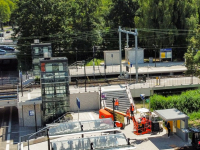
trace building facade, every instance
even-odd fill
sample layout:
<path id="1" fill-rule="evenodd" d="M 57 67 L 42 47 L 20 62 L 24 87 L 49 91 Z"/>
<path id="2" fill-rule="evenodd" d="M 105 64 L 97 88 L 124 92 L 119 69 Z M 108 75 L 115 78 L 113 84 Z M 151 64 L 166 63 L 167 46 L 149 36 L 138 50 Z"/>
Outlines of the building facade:
<path id="1" fill-rule="evenodd" d="M 68 63 L 67 58 L 63 57 L 52 57 L 50 58 L 42 58 L 40 59 L 41 77 L 41 86 L 42 106 L 42 119 L 44 124 L 49 123 L 53 121 L 70 110 L 69 89 L 69 80 L 68 75 L 69 77 L 68 68 Z"/>
<path id="2" fill-rule="evenodd" d="M 33 75 L 35 76 L 39 76 L 40 74 L 39 59 L 39 58 L 43 58 L 44 57 L 44 53 L 48 52 L 48 54 L 49 52 L 51 56 L 52 54 L 52 52 L 51 43 L 33 43 L 35 44 L 31 44 L 32 56 L 32 63 Z"/>

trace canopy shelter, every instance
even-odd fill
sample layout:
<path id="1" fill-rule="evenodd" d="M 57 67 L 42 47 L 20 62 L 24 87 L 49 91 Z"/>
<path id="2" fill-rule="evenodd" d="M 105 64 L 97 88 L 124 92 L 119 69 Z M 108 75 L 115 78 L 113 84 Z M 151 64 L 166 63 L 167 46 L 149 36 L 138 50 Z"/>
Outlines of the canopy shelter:
<path id="1" fill-rule="evenodd" d="M 59 137 L 69 135 L 74 135 L 81 134 L 92 133 L 99 132 L 116 131 L 121 129 L 117 127 L 114 127 L 114 123 L 111 118 L 105 118 L 107 119 L 102 119 L 94 120 L 84 121 L 68 122 L 56 124 L 53 124 L 52 127 L 49 128 L 49 136 L 52 137 Z M 51 126 L 50 124 L 49 126 Z"/>
<path id="2" fill-rule="evenodd" d="M 182 139 L 187 142 L 188 140 L 188 133 L 184 130 L 188 128 L 188 121 L 189 117 L 185 114 L 177 109 L 173 108 L 174 109 L 166 109 L 160 110 L 156 110 L 153 112 L 165 121 L 170 123 L 171 132 L 175 133 L 176 134 Z"/>
<path id="3" fill-rule="evenodd" d="M 59 141 L 51 142 L 52 149 L 56 150 L 57 149 L 61 149 L 76 150 L 80 150 L 85 149 L 83 150 L 100 149 L 106 149 L 110 150 L 119 149 L 123 150 L 126 149 L 134 149 L 136 148 L 132 145 L 128 145 L 128 143 L 124 134 L 120 133 L 121 134 L 112 134 L 101 136 L 93 137 L 83 138 L 68 140 Z"/>
<path id="4" fill-rule="evenodd" d="M 183 120 L 188 119 L 190 118 L 182 112 L 177 109 L 173 108 L 174 109 L 167 109 L 159 110 L 155 110 L 154 113 L 156 114 L 165 121 L 179 120 Z"/>

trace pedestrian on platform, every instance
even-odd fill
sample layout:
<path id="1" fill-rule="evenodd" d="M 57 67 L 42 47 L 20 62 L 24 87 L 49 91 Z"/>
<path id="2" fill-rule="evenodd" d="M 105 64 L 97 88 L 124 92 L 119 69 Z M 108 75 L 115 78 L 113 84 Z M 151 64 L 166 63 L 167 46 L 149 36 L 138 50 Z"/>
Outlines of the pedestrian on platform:
<path id="1" fill-rule="evenodd" d="M 127 121 L 127 125 L 130 124 L 130 110 L 131 109 L 127 108 L 126 113 Z"/>
<path id="2" fill-rule="evenodd" d="M 134 106 L 131 102 L 130 109 L 131 113 L 131 117 L 135 116 L 134 115 Z"/>
<path id="3" fill-rule="evenodd" d="M 170 123 L 168 121 L 167 125 L 168 133 L 168 138 L 170 138 L 170 129 L 171 131 L 170 127 Z"/>
<path id="4" fill-rule="evenodd" d="M 114 104 L 115 106 L 115 110 L 118 110 L 119 103 L 118 99 L 116 99 Z"/>

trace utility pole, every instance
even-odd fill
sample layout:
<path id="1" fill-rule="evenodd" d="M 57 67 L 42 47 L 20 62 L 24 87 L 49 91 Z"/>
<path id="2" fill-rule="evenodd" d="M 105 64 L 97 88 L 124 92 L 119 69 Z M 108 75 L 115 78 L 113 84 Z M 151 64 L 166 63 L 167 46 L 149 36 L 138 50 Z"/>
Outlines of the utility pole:
<path id="1" fill-rule="evenodd" d="M 86 74 L 85 63 L 87 62 L 84 62 L 84 68 L 85 80 L 85 92 L 87 92 L 86 89 Z"/>
<path id="2" fill-rule="evenodd" d="M 155 49 L 154 52 L 155 50 L 155 68 L 156 66 L 156 51 L 157 45 L 154 45 L 153 43 L 153 45 Z"/>
<path id="3" fill-rule="evenodd" d="M 95 78 L 95 72 L 94 59 L 94 52 L 95 46 L 93 46 L 93 70 L 94 80 Z"/>
<path id="4" fill-rule="evenodd" d="M 137 47 L 138 42 L 137 44 L 137 39 L 138 33 L 136 28 L 135 31 L 135 32 L 128 31 L 124 30 L 123 31 L 119 25 L 118 33 L 119 31 L 119 43 L 120 57 L 120 78 L 122 75 L 122 71 L 121 56 L 121 31 L 123 33 L 130 34 L 135 36 L 135 62 L 136 76 L 136 84 L 138 81 L 138 65 L 137 52 L 138 48 Z"/>

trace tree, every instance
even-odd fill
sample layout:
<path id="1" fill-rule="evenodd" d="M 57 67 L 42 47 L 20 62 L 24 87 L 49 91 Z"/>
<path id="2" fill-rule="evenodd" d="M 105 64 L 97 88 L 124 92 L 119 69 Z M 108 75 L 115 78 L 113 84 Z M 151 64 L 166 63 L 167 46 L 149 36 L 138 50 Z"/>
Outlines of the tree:
<path id="1" fill-rule="evenodd" d="M 18 28 L 15 29 L 15 35 L 18 36 L 18 48 L 20 52 L 18 54 L 18 58 L 21 62 L 21 64 L 28 64 L 29 68 L 31 68 L 31 50 L 30 46 L 33 42 L 35 38 L 40 39 L 41 42 L 47 42 L 51 41 L 52 45 L 53 53 L 58 50 L 60 45 L 62 44 L 62 40 L 66 38 L 65 34 L 64 36 L 66 25 L 66 5 L 65 0 L 56 0 L 58 1 L 50 0 L 46 1 L 40 0 L 33 0 L 35 1 L 27 0 L 21 0 L 17 2 L 17 7 L 14 13 L 13 17 L 16 18 L 16 21 Z"/>
<path id="2" fill-rule="evenodd" d="M 200 63 L 200 50 L 199 52 L 200 48 L 200 25 L 198 28 L 194 30 L 194 34 L 196 34 L 189 40 L 189 44 L 186 54 L 185 52 L 186 65 L 187 69 L 186 74 L 195 75 L 200 77 L 200 69 L 199 71 Z"/>
<path id="3" fill-rule="evenodd" d="M 173 54 L 175 58 L 182 58 L 187 46 L 187 39 L 190 33 L 188 30 L 192 30 L 196 27 L 197 23 L 197 6 L 194 0 L 162 0 L 164 1 L 156 0 L 140 0 L 139 3 L 140 9 L 137 10 L 139 15 L 135 17 L 136 28 L 142 28 L 140 35 L 144 37 L 140 39 L 140 43 L 145 43 L 144 46 L 147 47 L 152 48 L 152 43 L 160 46 L 158 47 L 160 48 L 173 47 Z M 184 48 L 178 48 L 180 47 L 186 47 Z"/>

